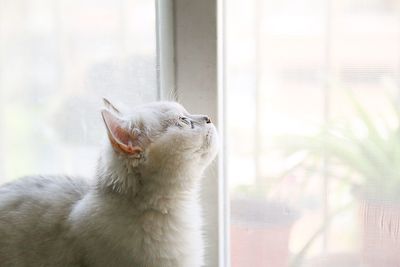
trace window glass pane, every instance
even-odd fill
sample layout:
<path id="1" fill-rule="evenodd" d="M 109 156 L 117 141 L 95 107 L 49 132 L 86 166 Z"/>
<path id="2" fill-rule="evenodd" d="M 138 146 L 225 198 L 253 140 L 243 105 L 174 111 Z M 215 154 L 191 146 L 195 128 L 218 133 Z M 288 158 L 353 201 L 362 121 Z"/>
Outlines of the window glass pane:
<path id="1" fill-rule="evenodd" d="M 254 0 L 247 2 L 234 0 L 226 2 L 227 140 L 227 172 L 231 202 L 231 261 L 233 267 L 246 266 L 343 266 L 400 266 L 399 248 L 400 202 L 400 137 L 398 130 L 400 123 L 399 83 L 400 49 L 399 5 L 396 1 L 374 0 L 325 1 L 313 0 Z"/>
<path id="2" fill-rule="evenodd" d="M 13 1 L 0 1 L 0 174 L 0 183 L 28 174 L 53 174 L 90 175 L 94 170 L 97 156 L 105 135 L 100 114 L 103 96 L 119 104 L 122 100 L 125 104 L 132 105 L 156 99 L 155 36 L 155 10 L 154 1 L 139 0 L 131 1 L 92 0 L 88 1 L 66 0 L 40 0 L 26 1 L 17 0 Z"/>

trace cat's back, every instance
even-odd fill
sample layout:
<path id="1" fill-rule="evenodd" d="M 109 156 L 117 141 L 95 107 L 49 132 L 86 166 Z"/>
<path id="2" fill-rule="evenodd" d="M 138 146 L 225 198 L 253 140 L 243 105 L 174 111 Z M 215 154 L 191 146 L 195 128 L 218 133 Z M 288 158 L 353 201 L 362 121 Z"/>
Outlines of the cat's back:
<path id="1" fill-rule="evenodd" d="M 85 195 L 89 188 L 89 184 L 84 179 L 78 178 L 73 178 L 66 176 L 31 176 L 21 178 L 13 182 L 0 186 L 0 219 L 6 217 L 16 217 L 14 216 L 7 216 L 22 213 L 26 214 L 24 217 L 26 220 L 27 212 L 33 215 L 41 216 L 40 211 L 46 212 L 50 212 L 54 209 L 67 208 L 77 200 L 82 198 Z M 57 212 L 60 213 L 61 209 Z"/>
<path id="2" fill-rule="evenodd" d="M 25 177 L 4 185 L 0 187 L 0 266 L 35 266 L 36 261 L 38 266 L 51 266 L 51 264 L 57 264 L 57 259 L 69 261 L 73 252 L 68 250 L 62 251 L 57 246 L 64 248 L 69 247 L 66 243 L 73 242 L 69 236 L 69 226 L 67 223 L 68 216 L 75 203 L 81 199 L 89 189 L 89 185 L 84 179 L 72 178 L 65 176 L 34 176 L 30 177 Z M 56 257 L 49 257 L 49 262 L 42 261 L 55 253 Z M 22 259 L 29 259 L 31 263 L 22 262 Z M 59 266 L 69 266 L 67 265 L 56 265 Z"/>

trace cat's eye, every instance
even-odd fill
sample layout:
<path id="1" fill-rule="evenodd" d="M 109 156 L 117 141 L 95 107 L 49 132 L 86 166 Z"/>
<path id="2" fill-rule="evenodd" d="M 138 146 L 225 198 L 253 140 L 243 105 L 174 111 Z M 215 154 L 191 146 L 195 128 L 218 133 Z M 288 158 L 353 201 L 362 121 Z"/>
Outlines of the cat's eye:
<path id="1" fill-rule="evenodd" d="M 179 117 L 179 120 L 185 124 L 186 125 L 192 127 L 190 128 L 194 128 L 193 122 L 188 118 L 186 117 Z"/>

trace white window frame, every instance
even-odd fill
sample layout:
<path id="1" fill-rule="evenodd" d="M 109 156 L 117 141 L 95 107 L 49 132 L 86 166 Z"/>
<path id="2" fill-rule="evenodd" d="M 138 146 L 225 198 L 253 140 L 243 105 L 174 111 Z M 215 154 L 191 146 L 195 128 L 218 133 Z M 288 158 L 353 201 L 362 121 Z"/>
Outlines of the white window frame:
<path id="1" fill-rule="evenodd" d="M 218 158 L 208 170 L 203 180 L 201 198 L 204 217 L 204 231 L 206 242 L 205 266 L 229 266 L 229 236 L 228 199 L 227 188 L 224 177 L 223 151 L 224 147 L 224 122 L 223 101 L 224 97 L 223 82 L 224 78 L 223 71 L 223 0 L 202 0 L 198 1 L 182 0 L 156 0 L 157 26 L 157 41 L 158 85 L 159 99 L 166 100 L 176 100 L 183 104 L 191 113 L 207 113 L 216 125 L 221 137 L 221 148 Z"/>

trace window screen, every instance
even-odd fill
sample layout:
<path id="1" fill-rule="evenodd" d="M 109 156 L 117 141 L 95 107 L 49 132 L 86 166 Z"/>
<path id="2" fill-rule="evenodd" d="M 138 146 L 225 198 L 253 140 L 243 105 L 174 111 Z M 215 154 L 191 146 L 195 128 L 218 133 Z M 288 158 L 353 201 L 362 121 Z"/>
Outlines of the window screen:
<path id="1" fill-rule="evenodd" d="M 93 173 L 100 147 L 105 136 L 100 114 L 103 96 L 107 98 L 121 106 L 120 100 L 132 106 L 147 101 L 156 100 L 156 75 L 155 10 L 154 1 L 139 0 L 131 1 L 91 0 L 87 1 L 55 0 L 12 1 L 2 0 L 0 4 L 0 175 L 0 183 L 28 174 L 54 174 L 89 175 Z"/>
<path id="2" fill-rule="evenodd" d="M 233 267 L 260 266 L 282 267 L 287 266 L 376 266 L 387 267 L 400 265 L 400 241 L 399 237 L 400 213 L 400 174 L 399 91 L 400 41 L 399 6 L 396 1 L 372 0 L 323 1 L 315 0 L 255 0 L 247 2 L 233 0 L 226 2 L 226 43 L 227 169 L 231 206 L 230 230 L 231 236 L 231 262 Z"/>

